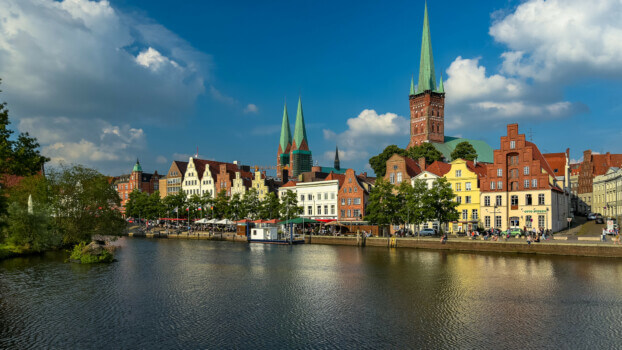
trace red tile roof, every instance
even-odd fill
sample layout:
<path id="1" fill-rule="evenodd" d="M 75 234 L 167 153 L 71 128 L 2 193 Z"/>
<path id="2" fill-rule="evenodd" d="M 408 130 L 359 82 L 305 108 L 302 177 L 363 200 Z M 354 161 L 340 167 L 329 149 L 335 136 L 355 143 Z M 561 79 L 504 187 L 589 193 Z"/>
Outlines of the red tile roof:
<path id="1" fill-rule="evenodd" d="M 291 180 L 289 181 L 285 184 L 282 186 L 280 187 L 295 187 L 297 185 L 297 181 Z"/>
<path id="2" fill-rule="evenodd" d="M 547 161 L 534 143 L 527 141 L 525 141 L 526 146 L 528 146 L 532 148 L 533 155 L 534 159 L 535 159 L 539 160 L 542 167 L 545 171 L 549 173 L 549 175 L 555 177 L 555 174 Z"/>
<path id="3" fill-rule="evenodd" d="M 566 153 L 548 153 L 543 155 L 550 166 L 553 170 L 554 174 L 557 176 L 565 176 L 566 157 Z M 557 169 L 557 172 L 554 170 Z"/>
<path id="4" fill-rule="evenodd" d="M 409 177 L 413 177 L 419 174 L 422 170 L 419 166 L 416 161 L 410 158 L 402 156 L 405 162 L 406 168 L 407 174 L 408 172 Z"/>
<path id="5" fill-rule="evenodd" d="M 615 154 L 608 153 L 604 154 L 593 154 L 592 157 L 593 172 L 593 176 L 604 175 L 610 167 L 620 167 L 622 164 L 622 154 Z"/>
<path id="6" fill-rule="evenodd" d="M 426 167 L 425 171 L 427 171 L 440 177 L 441 177 L 450 171 L 451 167 L 451 164 L 439 161 L 434 161 L 433 163 Z"/>
<path id="7" fill-rule="evenodd" d="M 343 184 L 345 180 L 345 174 L 336 174 L 331 171 L 327 177 L 326 176 L 325 180 L 338 180 L 339 187 L 341 187 Z"/>
<path id="8" fill-rule="evenodd" d="M 473 172 L 477 174 L 478 178 L 486 177 L 487 173 L 487 165 L 484 163 L 479 162 L 476 164 L 472 161 L 467 160 L 466 163 L 468 169 Z"/>

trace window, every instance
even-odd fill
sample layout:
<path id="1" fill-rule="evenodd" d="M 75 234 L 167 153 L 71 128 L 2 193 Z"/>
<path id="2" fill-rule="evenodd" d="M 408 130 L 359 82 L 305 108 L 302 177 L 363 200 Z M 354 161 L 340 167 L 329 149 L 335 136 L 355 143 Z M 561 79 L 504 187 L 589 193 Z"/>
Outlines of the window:
<path id="1" fill-rule="evenodd" d="M 317 207 L 317 215 L 321 215 L 321 207 L 319 204 Z"/>
<path id="2" fill-rule="evenodd" d="M 462 220 L 468 220 L 468 211 L 469 210 L 466 209 L 462 210 Z"/>
<path id="3" fill-rule="evenodd" d="M 354 203 L 356 205 L 360 205 L 361 201 L 361 199 L 359 198 L 354 198 L 353 204 Z"/>
<path id="4" fill-rule="evenodd" d="M 347 193 L 347 188 L 344 187 L 343 192 L 346 193 Z"/>
<path id="5" fill-rule="evenodd" d="M 456 183 L 455 186 L 455 191 L 459 192 L 460 190 L 461 192 L 461 183 Z"/>
<path id="6" fill-rule="evenodd" d="M 301 201 L 304 202 L 304 195 L 301 195 Z"/>
<path id="7" fill-rule="evenodd" d="M 308 206 L 308 215 L 312 215 L 312 206 Z"/>
<path id="8" fill-rule="evenodd" d="M 510 176 L 508 177 L 513 178 L 517 178 L 518 176 L 518 169 L 510 169 L 509 174 Z"/>
<path id="9" fill-rule="evenodd" d="M 390 175 L 390 183 L 393 184 L 395 183 L 395 175 L 396 174 L 392 173 Z"/>
<path id="10" fill-rule="evenodd" d="M 342 198 L 341 201 L 341 205 L 345 205 L 345 198 Z"/>
<path id="11" fill-rule="evenodd" d="M 524 188 L 527 189 L 529 188 L 529 184 L 530 184 L 529 180 L 524 180 Z"/>
<path id="12" fill-rule="evenodd" d="M 491 216 L 485 216 L 485 226 L 486 228 L 490 228 L 490 222 L 491 224 L 490 217 Z"/>
<path id="13" fill-rule="evenodd" d="M 503 182 L 502 181 L 498 181 L 497 184 L 497 189 L 502 190 L 503 188 L 503 184 L 502 186 Z"/>
<path id="14" fill-rule="evenodd" d="M 495 189 L 495 182 L 493 181 L 491 181 L 490 185 L 490 189 L 493 190 Z"/>
<path id="15" fill-rule="evenodd" d="M 351 210 L 348 210 L 348 217 L 351 217 Z"/>
<path id="16" fill-rule="evenodd" d="M 333 191 L 331 194 L 331 199 L 333 199 L 334 201 L 335 197 L 335 193 Z"/>
<path id="17" fill-rule="evenodd" d="M 350 186 L 348 189 L 349 194 L 350 193 L 352 193 L 352 189 Z"/>
<path id="18" fill-rule="evenodd" d="M 396 166 L 395 164 L 393 167 L 394 170 L 397 170 L 398 168 L 397 164 Z"/>
<path id="19" fill-rule="evenodd" d="M 545 195 L 543 194 L 539 194 L 538 197 L 538 205 L 545 205 Z"/>
<path id="20" fill-rule="evenodd" d="M 497 176 L 500 177 L 502 176 L 503 172 L 501 168 L 498 168 L 497 171 Z"/>
<path id="21" fill-rule="evenodd" d="M 465 202 L 466 204 L 470 204 L 471 202 L 471 196 L 465 196 Z"/>
<path id="22" fill-rule="evenodd" d="M 501 221 L 501 216 L 495 216 L 495 227 L 500 228 L 502 225 Z"/>
<path id="23" fill-rule="evenodd" d="M 525 201 L 526 205 L 532 205 L 532 196 L 531 194 L 527 194 L 525 197 Z"/>
<path id="24" fill-rule="evenodd" d="M 525 225 L 526 227 L 531 228 L 532 226 L 532 219 L 531 215 L 527 215 L 525 218 Z"/>
<path id="25" fill-rule="evenodd" d="M 461 177 L 461 170 L 456 170 L 455 173 L 455 177 Z"/>
<path id="26" fill-rule="evenodd" d="M 511 205 L 513 206 L 517 206 L 518 204 L 518 196 L 516 195 L 512 195 L 511 198 Z"/>
<path id="27" fill-rule="evenodd" d="M 490 196 L 484 196 L 484 206 L 490 206 Z"/>
<path id="28" fill-rule="evenodd" d="M 331 205 L 331 215 L 334 215 L 335 213 L 335 205 Z"/>
<path id="29" fill-rule="evenodd" d="M 470 182 L 466 182 L 465 185 L 465 190 L 467 191 L 471 191 L 471 184 Z"/>
<path id="30" fill-rule="evenodd" d="M 510 147 L 511 149 L 515 149 L 516 146 L 515 141 L 510 141 Z"/>
<path id="31" fill-rule="evenodd" d="M 348 178 L 348 182 L 351 183 L 352 183 L 352 178 Z"/>
<path id="32" fill-rule="evenodd" d="M 459 205 L 461 202 L 461 197 L 459 196 L 456 197 L 456 201 Z"/>
<path id="33" fill-rule="evenodd" d="M 357 187 L 354 187 L 354 191 L 356 194 L 357 190 Z"/>
<path id="34" fill-rule="evenodd" d="M 533 188 L 537 188 L 538 187 L 538 183 L 537 179 L 533 179 L 532 182 L 532 186 Z"/>
<path id="35" fill-rule="evenodd" d="M 324 215 L 328 215 L 329 214 L 328 211 L 328 205 L 324 205 Z"/>
<path id="36" fill-rule="evenodd" d="M 341 210 L 341 216 L 342 218 L 345 217 L 345 210 Z"/>
<path id="37" fill-rule="evenodd" d="M 477 209 L 473 209 L 472 212 L 472 220 L 478 220 L 478 211 Z"/>
<path id="38" fill-rule="evenodd" d="M 545 228 L 546 228 L 545 225 L 545 216 L 543 215 L 539 215 L 538 218 L 538 227 Z"/>
<path id="39" fill-rule="evenodd" d="M 529 175 L 530 170 L 529 166 L 525 166 L 524 169 L 524 175 Z"/>
<path id="40" fill-rule="evenodd" d="M 347 204 L 350 205 L 351 205 L 351 198 L 348 198 L 347 200 Z"/>
<path id="41" fill-rule="evenodd" d="M 308 200 L 312 200 L 312 195 L 310 194 L 308 194 L 307 198 Z"/>
<path id="42" fill-rule="evenodd" d="M 397 182 L 398 184 L 402 182 L 402 174 L 403 173 L 399 172 L 397 174 Z"/>
<path id="43" fill-rule="evenodd" d="M 496 195 L 496 206 L 501 206 L 502 204 L 502 196 L 498 195 L 497 197 Z"/>
<path id="44" fill-rule="evenodd" d="M 518 182 L 511 182 L 511 190 L 514 191 L 518 190 L 519 189 L 518 184 Z"/>
<path id="45" fill-rule="evenodd" d="M 355 218 L 359 218 L 360 216 L 360 210 L 358 209 L 356 209 L 353 211 L 354 215 Z"/>

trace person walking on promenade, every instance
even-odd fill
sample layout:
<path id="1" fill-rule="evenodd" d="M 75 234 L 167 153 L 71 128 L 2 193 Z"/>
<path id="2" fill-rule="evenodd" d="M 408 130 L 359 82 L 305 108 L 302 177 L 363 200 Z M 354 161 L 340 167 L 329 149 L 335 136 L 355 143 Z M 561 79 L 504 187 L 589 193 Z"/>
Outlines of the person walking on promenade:
<path id="1" fill-rule="evenodd" d="M 532 239 L 531 235 L 528 235 L 526 239 L 527 244 L 530 245 L 532 241 Z"/>
<path id="2" fill-rule="evenodd" d="M 612 239 L 614 245 L 619 245 L 620 243 L 620 237 L 619 233 L 615 235 Z"/>
<path id="3" fill-rule="evenodd" d="M 602 229 L 601 240 L 602 242 L 606 242 L 606 233 L 607 233 L 605 228 Z"/>

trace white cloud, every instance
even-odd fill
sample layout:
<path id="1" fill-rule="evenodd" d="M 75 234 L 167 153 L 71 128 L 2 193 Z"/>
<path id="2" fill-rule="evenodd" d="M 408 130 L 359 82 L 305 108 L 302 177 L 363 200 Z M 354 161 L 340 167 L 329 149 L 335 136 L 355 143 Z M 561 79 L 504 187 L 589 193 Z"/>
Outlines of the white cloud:
<path id="1" fill-rule="evenodd" d="M 335 143 L 339 146 L 340 161 L 350 161 L 363 160 L 369 158 L 370 154 L 376 154 L 380 152 L 389 144 L 404 144 L 408 142 L 409 126 L 409 121 L 405 118 L 393 113 L 378 114 L 375 110 L 365 109 L 356 117 L 347 119 L 348 129 L 340 134 L 328 129 L 323 129 L 324 139 Z M 334 159 L 334 151 L 327 151 L 323 156 L 325 160 L 329 161 Z"/>
<path id="2" fill-rule="evenodd" d="M 179 65 L 175 61 L 171 60 L 164 56 L 159 52 L 151 47 L 146 50 L 141 52 L 135 59 L 137 63 L 141 65 L 154 71 L 157 71 L 164 66 L 169 65 L 179 69 Z"/>
<path id="3" fill-rule="evenodd" d="M 254 104 L 248 104 L 244 110 L 244 113 L 258 113 L 258 107 Z"/>
<path id="4" fill-rule="evenodd" d="M 210 86 L 209 92 L 212 97 L 213 98 L 218 101 L 226 104 L 230 104 L 232 105 L 237 103 L 237 101 L 232 97 L 226 95 L 222 93 L 216 88 L 214 86 Z"/>
<path id="5" fill-rule="evenodd" d="M 21 131 L 29 130 L 42 144 L 41 153 L 51 158 L 50 165 L 54 166 L 60 163 L 77 163 L 89 166 L 106 167 L 108 173 L 112 174 L 127 171 L 128 164 L 145 152 L 146 146 L 145 132 L 139 128 L 134 128 L 126 124 L 122 125 L 113 125 L 103 120 L 89 120 L 73 119 L 65 117 L 52 118 L 48 117 L 34 117 L 32 118 L 23 118 L 19 121 L 18 128 Z"/>
<path id="6" fill-rule="evenodd" d="M 167 162 L 167 158 L 161 155 L 159 155 L 158 157 L 157 155 L 156 161 L 157 163 L 162 164 L 166 164 Z"/>
<path id="7" fill-rule="evenodd" d="M 487 75 L 486 68 L 479 64 L 479 58 L 467 58 L 457 57 L 447 70 L 446 91 L 446 127 L 451 130 L 495 124 L 500 125 L 520 119 L 547 120 L 566 117 L 588 111 L 587 106 L 582 103 L 564 100 L 564 88 L 569 84 L 587 78 L 622 78 L 622 2 L 618 0 L 603 0 L 596 2 L 588 2 L 580 0 L 528 0 L 517 6 L 513 12 L 506 14 L 499 12 L 493 13 L 494 22 L 488 32 L 499 43 L 506 46 L 507 50 L 501 55 L 500 72 Z"/>
<path id="8" fill-rule="evenodd" d="M 504 73 L 541 81 L 559 80 L 568 81 L 596 75 L 609 78 L 613 75 L 622 76 L 622 3 L 618 0 L 585 1 L 579 0 L 529 0 L 518 6 L 514 12 L 496 21 L 491 27 L 489 32 L 497 42 L 504 44 L 510 49 L 502 55 L 503 61 L 502 69 Z"/>

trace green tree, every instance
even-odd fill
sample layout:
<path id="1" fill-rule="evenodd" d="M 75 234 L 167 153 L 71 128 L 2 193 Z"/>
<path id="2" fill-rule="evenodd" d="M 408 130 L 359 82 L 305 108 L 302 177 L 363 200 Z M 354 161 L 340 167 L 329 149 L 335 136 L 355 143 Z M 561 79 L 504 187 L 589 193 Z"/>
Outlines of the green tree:
<path id="1" fill-rule="evenodd" d="M 407 181 L 402 182 L 398 187 L 399 194 L 398 199 L 401 199 L 401 205 L 399 213 L 402 222 L 409 224 L 419 225 L 424 222 L 426 218 L 430 216 L 430 209 L 424 205 L 424 199 L 427 194 L 428 188 L 424 180 L 416 179 L 413 185 Z"/>
<path id="2" fill-rule="evenodd" d="M 50 205 L 52 213 L 52 226 L 62 238 L 63 244 L 73 244 L 90 241 L 92 236 L 96 234 L 109 235 L 120 235 L 125 228 L 125 223 L 119 210 L 120 204 L 120 198 L 114 187 L 105 176 L 94 170 L 77 165 L 72 166 L 64 166 L 59 169 L 54 169 L 48 173 L 47 178 L 50 195 Z"/>
<path id="3" fill-rule="evenodd" d="M 16 202 L 12 202 L 8 207 L 7 226 L 8 237 L 7 242 L 15 246 L 38 252 L 60 245 L 62 240 L 57 231 L 51 229 L 50 224 L 51 215 L 48 207 L 44 204 L 35 202 L 32 214 L 28 212 L 28 208 Z"/>
<path id="4" fill-rule="evenodd" d="M 440 161 L 443 157 L 442 153 L 435 148 L 431 143 L 426 142 L 418 146 L 414 146 L 406 150 L 406 156 L 414 160 L 421 158 L 425 158 L 427 164 L 431 164 L 435 161 Z"/>
<path id="5" fill-rule="evenodd" d="M 464 141 L 457 144 L 454 150 L 451 154 L 452 160 L 463 159 L 472 161 L 478 157 L 477 153 L 475 149 L 472 144 L 467 141 Z"/>
<path id="6" fill-rule="evenodd" d="M 12 175 L 25 176 L 34 175 L 42 169 L 43 164 L 50 159 L 41 155 L 39 149 L 39 144 L 35 138 L 30 137 L 28 133 L 20 133 L 16 140 L 12 138 L 14 131 L 9 129 L 10 121 L 6 101 L 0 104 L 0 174 L 5 175 Z"/>
<path id="7" fill-rule="evenodd" d="M 372 157 L 369 159 L 369 163 L 375 174 L 379 177 L 383 177 L 386 173 L 386 163 L 390 157 L 392 157 L 395 153 L 403 156 L 406 155 L 406 150 L 402 149 L 395 145 L 389 145 L 384 149 L 382 153 Z"/>
<path id="8" fill-rule="evenodd" d="M 287 220 L 293 219 L 298 217 L 303 212 L 303 208 L 298 206 L 298 199 L 296 193 L 292 191 L 285 191 L 282 196 L 281 201 L 280 215 L 282 219 Z"/>
<path id="9" fill-rule="evenodd" d="M 185 207 L 187 209 L 187 196 L 183 191 L 179 191 L 179 192 L 171 195 L 167 195 L 163 200 L 163 204 L 166 208 L 168 214 L 167 216 L 171 218 L 175 218 L 178 216 L 182 217 L 186 215 Z"/>
<path id="10" fill-rule="evenodd" d="M 258 192 L 255 188 L 251 188 L 246 192 L 244 196 L 243 205 L 247 214 L 248 218 L 253 219 L 257 219 L 260 215 L 261 207 L 261 203 Z"/>
<path id="11" fill-rule="evenodd" d="M 261 203 L 259 215 L 260 218 L 265 220 L 272 219 L 280 219 L 280 212 L 281 204 L 278 197 L 274 192 L 271 192 L 266 195 L 264 199 Z"/>
<path id="12" fill-rule="evenodd" d="M 370 193 L 365 219 L 373 224 L 383 226 L 383 234 L 386 235 L 386 226 L 394 223 L 400 220 L 399 214 L 400 210 L 400 202 L 397 196 L 393 192 L 394 186 L 382 178 L 378 178 Z"/>
<path id="13" fill-rule="evenodd" d="M 226 194 L 226 190 L 222 189 L 217 195 L 214 201 L 213 217 L 219 219 L 226 218 L 229 212 L 230 212 L 228 198 Z"/>
<path id="14" fill-rule="evenodd" d="M 148 197 L 147 193 L 134 189 L 130 194 L 128 200 L 125 205 L 125 212 L 126 216 L 130 217 L 139 218 L 147 218 L 147 207 Z"/>
<path id="15" fill-rule="evenodd" d="M 436 220 L 441 224 L 459 220 L 459 214 L 457 210 L 458 203 L 455 201 L 454 194 L 449 183 L 446 178 L 441 177 L 435 180 L 432 187 L 424 198 L 424 206 L 428 208 L 426 221 Z"/>
<path id="16" fill-rule="evenodd" d="M 243 202 L 242 198 L 239 193 L 235 193 L 237 194 L 232 195 L 229 200 L 227 213 L 226 218 L 237 221 L 241 219 L 246 218 L 247 215 L 246 208 Z"/>

